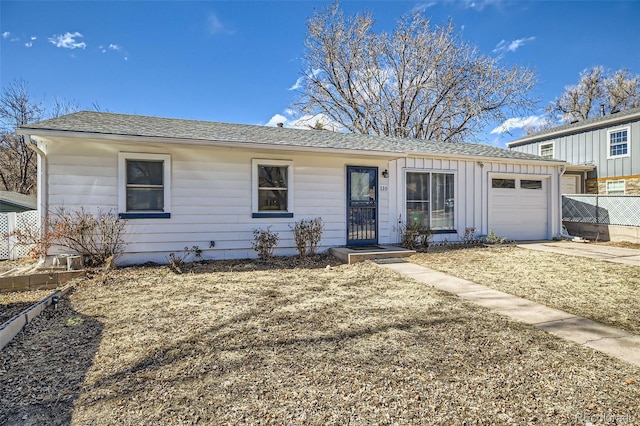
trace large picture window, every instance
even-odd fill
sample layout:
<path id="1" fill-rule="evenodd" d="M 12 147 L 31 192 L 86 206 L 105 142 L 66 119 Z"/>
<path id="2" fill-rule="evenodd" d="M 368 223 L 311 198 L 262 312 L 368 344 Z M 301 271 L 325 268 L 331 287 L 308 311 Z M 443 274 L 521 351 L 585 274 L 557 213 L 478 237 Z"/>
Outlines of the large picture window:
<path id="1" fill-rule="evenodd" d="M 407 223 L 412 224 L 417 222 L 433 231 L 455 231 L 454 220 L 455 201 L 454 192 L 454 175 L 449 173 L 407 172 L 406 177 L 406 207 Z"/>
<path id="2" fill-rule="evenodd" d="M 292 197 L 293 193 L 292 182 L 292 162 L 288 161 L 272 160 L 253 160 L 253 211 L 252 215 L 254 218 L 275 217 L 293 217 L 292 206 Z"/>
<path id="3" fill-rule="evenodd" d="M 126 218 L 170 218 L 170 156 L 162 154 L 120 153 L 119 158 L 119 208 L 120 216 Z"/>

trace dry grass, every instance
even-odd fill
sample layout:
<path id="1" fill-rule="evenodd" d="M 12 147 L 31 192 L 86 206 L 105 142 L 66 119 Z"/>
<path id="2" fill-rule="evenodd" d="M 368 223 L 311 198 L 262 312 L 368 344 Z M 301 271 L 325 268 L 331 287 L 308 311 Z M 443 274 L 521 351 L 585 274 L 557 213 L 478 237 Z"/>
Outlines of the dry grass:
<path id="1" fill-rule="evenodd" d="M 635 333 L 640 335 L 640 268 L 638 267 L 572 256 L 534 251 L 511 246 L 496 248 L 477 248 L 435 253 L 421 253 L 411 257 L 411 261 L 443 272 L 580 316 L 588 318 Z"/>
<path id="2" fill-rule="evenodd" d="M 227 424 L 578 424 L 616 417 L 620 423 L 640 423 L 640 369 L 504 318 L 369 263 L 324 267 L 331 259 L 320 256 L 302 266 L 233 262 L 204 265 L 184 275 L 174 275 L 162 267 L 117 269 L 107 286 L 87 281 L 54 311 L 47 311 L 0 354 L 0 424 Z"/>

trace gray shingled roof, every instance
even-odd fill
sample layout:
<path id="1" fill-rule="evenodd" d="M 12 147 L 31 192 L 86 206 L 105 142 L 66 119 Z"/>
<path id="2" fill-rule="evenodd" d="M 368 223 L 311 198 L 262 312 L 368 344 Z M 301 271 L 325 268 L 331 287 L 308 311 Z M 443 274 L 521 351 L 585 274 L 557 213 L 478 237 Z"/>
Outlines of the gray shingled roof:
<path id="1" fill-rule="evenodd" d="M 509 147 L 518 146 L 538 141 L 557 137 L 563 135 L 581 132 L 588 130 L 640 119 L 640 107 L 614 113 L 583 120 L 576 123 L 572 123 L 547 129 L 537 132 L 531 134 L 508 143 Z"/>
<path id="2" fill-rule="evenodd" d="M 96 136 L 112 136 L 135 137 L 187 140 L 202 142 L 218 142 L 289 147 L 305 147 L 319 150 L 350 150 L 398 154 L 418 154 L 449 155 L 453 157 L 468 156 L 558 162 L 537 156 L 481 144 L 450 143 L 323 131 L 319 131 L 190 120 L 84 111 L 79 112 L 32 124 L 24 125 L 19 128 L 19 133 L 44 136 L 53 132 L 60 134 L 65 132 L 76 133 L 89 133 Z"/>
<path id="3" fill-rule="evenodd" d="M 6 191 L 0 191 L 0 201 L 16 206 L 25 208 L 33 210 L 37 209 L 37 201 L 35 197 L 30 196 L 22 194 L 16 192 Z"/>

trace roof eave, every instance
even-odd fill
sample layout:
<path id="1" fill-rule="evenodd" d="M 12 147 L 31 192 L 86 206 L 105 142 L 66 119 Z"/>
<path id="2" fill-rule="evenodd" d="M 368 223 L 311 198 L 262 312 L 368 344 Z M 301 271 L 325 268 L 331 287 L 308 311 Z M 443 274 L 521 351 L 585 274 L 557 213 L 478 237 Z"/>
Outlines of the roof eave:
<path id="1" fill-rule="evenodd" d="M 176 144 L 206 146 L 214 146 L 239 149 L 255 149 L 281 151 L 312 152 L 330 152 L 334 154 L 342 154 L 391 158 L 406 157 L 406 153 L 399 151 L 365 150 L 356 149 L 306 146 L 285 144 L 266 144 L 251 142 L 245 142 L 208 139 L 194 139 L 132 135 L 69 131 L 64 130 L 42 129 L 23 127 L 17 129 L 16 133 L 23 136 L 56 137 L 91 139 L 97 139 L 115 142 L 143 142 L 165 144 Z"/>
<path id="2" fill-rule="evenodd" d="M 567 128 L 560 130 L 552 131 L 543 134 L 526 136 L 517 140 L 507 143 L 507 147 L 511 148 L 514 147 L 524 145 L 542 140 L 552 139 L 567 134 L 589 130 L 610 125 L 614 125 L 636 119 L 640 119 L 640 112 L 638 113 L 615 117 L 605 120 L 601 120 L 581 125 L 577 123 L 575 127 Z"/>
<path id="3" fill-rule="evenodd" d="M 568 164 L 564 161 L 560 160 L 529 159 L 519 158 L 512 157 L 514 158 L 491 156 L 486 156 L 462 154 L 431 153 L 429 152 L 409 152 L 407 156 L 419 156 L 424 157 L 424 156 L 436 158 L 446 158 L 450 159 L 453 158 L 474 161 L 489 161 L 499 163 L 505 162 L 510 163 L 516 162 L 530 164 L 540 164 L 558 166 Z"/>

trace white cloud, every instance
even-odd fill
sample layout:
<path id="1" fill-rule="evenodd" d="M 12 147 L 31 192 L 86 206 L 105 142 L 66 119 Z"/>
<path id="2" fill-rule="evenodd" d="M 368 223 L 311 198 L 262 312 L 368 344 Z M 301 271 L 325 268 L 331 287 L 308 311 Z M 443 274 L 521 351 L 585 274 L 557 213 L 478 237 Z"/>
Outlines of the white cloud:
<path id="1" fill-rule="evenodd" d="M 295 112 L 289 108 L 283 112 L 287 115 L 275 114 L 264 126 L 275 127 L 281 122 L 285 128 L 289 128 L 309 130 L 313 128 L 318 123 L 322 124 L 324 129 L 337 132 L 345 130 L 341 125 L 333 121 L 327 116 L 321 113 L 313 115 L 304 115 L 299 117 L 295 117 Z"/>
<path id="2" fill-rule="evenodd" d="M 502 4 L 502 0 L 466 0 L 464 3 L 466 8 L 481 11 L 487 6 L 498 6 L 498 7 Z"/>
<path id="3" fill-rule="evenodd" d="M 2 38 L 6 39 L 7 38 L 10 36 L 10 32 L 6 31 L 1 34 Z"/>
<path id="4" fill-rule="evenodd" d="M 38 38 L 36 36 L 32 36 L 31 35 L 30 40 L 34 41 Z"/>
<path id="5" fill-rule="evenodd" d="M 515 52 L 518 48 L 531 41 L 535 40 L 535 37 L 531 37 L 521 38 L 508 42 L 505 40 L 501 40 L 496 46 L 493 51 L 494 53 L 507 52 Z"/>
<path id="6" fill-rule="evenodd" d="M 207 23 L 208 27 L 208 31 L 210 35 L 217 34 L 230 34 L 234 32 L 225 24 L 221 21 L 215 13 L 210 13 L 208 17 L 208 21 Z"/>
<path id="7" fill-rule="evenodd" d="M 294 84 L 294 85 L 287 89 L 290 91 L 292 91 L 300 89 L 302 86 L 302 81 L 303 81 L 305 77 L 303 76 L 302 76 L 298 78 Z"/>
<path id="8" fill-rule="evenodd" d="M 55 35 L 48 39 L 51 43 L 60 48 L 73 49 L 79 48 L 84 49 L 86 48 L 86 42 L 79 42 L 75 39 L 84 37 L 81 33 L 77 32 L 72 33 L 68 32 L 62 35 Z"/>
<path id="9" fill-rule="evenodd" d="M 512 118 L 508 119 L 499 126 L 490 131 L 490 134 L 495 134 L 508 133 L 514 129 L 523 129 L 527 127 L 535 127 L 540 126 L 546 123 L 546 118 L 542 115 L 540 116 L 533 116 Z"/>
<path id="10" fill-rule="evenodd" d="M 26 48 L 32 47 L 33 43 L 31 40 L 30 42 L 28 42 L 24 44 Z"/>
<path id="11" fill-rule="evenodd" d="M 265 125 L 265 126 L 272 127 L 276 127 L 279 123 L 283 123 L 283 124 L 287 123 L 288 119 L 284 116 L 280 114 L 275 114 Z"/>
<path id="12" fill-rule="evenodd" d="M 423 13 L 427 11 L 427 9 L 438 4 L 434 1 L 430 1 L 432 2 L 426 2 L 420 3 L 413 7 L 412 12 L 417 13 Z"/>
<path id="13" fill-rule="evenodd" d="M 108 50 L 119 51 L 122 49 L 121 46 L 120 46 L 116 44 L 109 44 L 108 48 L 110 49 Z"/>

